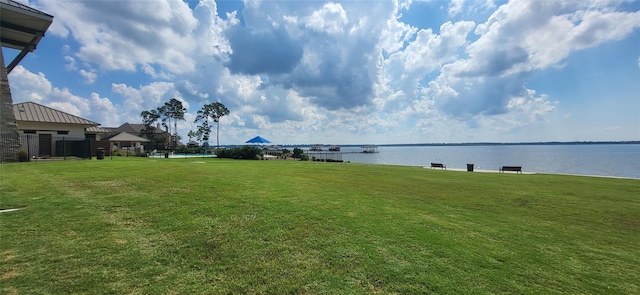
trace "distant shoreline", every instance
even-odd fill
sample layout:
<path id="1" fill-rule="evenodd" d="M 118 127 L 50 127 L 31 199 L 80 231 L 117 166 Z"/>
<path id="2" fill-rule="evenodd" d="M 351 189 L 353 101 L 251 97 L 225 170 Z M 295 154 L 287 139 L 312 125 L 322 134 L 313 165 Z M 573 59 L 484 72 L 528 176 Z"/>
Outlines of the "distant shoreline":
<path id="1" fill-rule="evenodd" d="M 397 144 L 376 144 L 375 146 L 381 147 L 388 146 L 490 146 L 513 145 L 591 145 L 614 144 L 640 144 L 640 141 L 571 141 L 569 142 L 553 141 L 547 142 L 480 142 L 458 143 L 417 143 L 409 144 L 411 143 Z M 286 147 L 304 147 L 315 146 L 319 144 L 285 144 Z M 360 147 L 366 145 L 372 145 L 370 144 L 341 144 L 340 147 Z M 329 143 L 324 145 L 330 145 Z"/>

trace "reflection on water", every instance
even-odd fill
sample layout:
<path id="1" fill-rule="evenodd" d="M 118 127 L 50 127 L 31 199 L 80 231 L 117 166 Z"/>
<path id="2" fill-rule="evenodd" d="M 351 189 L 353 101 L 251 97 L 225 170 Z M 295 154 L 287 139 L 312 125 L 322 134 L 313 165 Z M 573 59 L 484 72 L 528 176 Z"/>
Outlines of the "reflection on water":
<path id="1" fill-rule="evenodd" d="M 379 164 L 403 165 L 412 166 L 429 166 L 431 162 L 443 163 L 451 168 L 466 169 L 466 163 L 474 164 L 477 170 L 497 170 L 503 165 L 522 166 L 524 172 L 610 176 L 640 178 L 640 144 L 588 144 L 586 145 L 508 145 L 486 146 L 380 146 L 376 154 L 346 153 L 341 157 L 346 161 Z M 359 147 L 343 147 L 341 151 L 360 151 Z"/>

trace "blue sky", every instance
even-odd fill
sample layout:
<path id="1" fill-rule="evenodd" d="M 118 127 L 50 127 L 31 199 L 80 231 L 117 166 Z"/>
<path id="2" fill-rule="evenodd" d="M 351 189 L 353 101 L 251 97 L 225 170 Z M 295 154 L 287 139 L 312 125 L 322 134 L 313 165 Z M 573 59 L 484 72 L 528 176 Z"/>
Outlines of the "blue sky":
<path id="1" fill-rule="evenodd" d="M 457 142 L 599 141 L 640 140 L 640 1 L 554 1 L 464 1 L 409 0 L 405 1 L 190 1 L 24 0 L 20 1 L 54 16 L 54 22 L 34 53 L 29 54 L 9 76 L 14 102 L 33 101 L 101 123 L 105 127 L 141 122 L 140 111 L 154 109 L 174 97 L 188 107 L 187 119 L 177 126 L 182 137 L 196 128 L 193 119 L 203 104 L 221 101 L 232 113 L 220 121 L 220 144 L 240 144 L 258 134 L 278 144 L 357 144 Z M 6 60 L 11 60 L 18 52 L 3 48 Z"/>

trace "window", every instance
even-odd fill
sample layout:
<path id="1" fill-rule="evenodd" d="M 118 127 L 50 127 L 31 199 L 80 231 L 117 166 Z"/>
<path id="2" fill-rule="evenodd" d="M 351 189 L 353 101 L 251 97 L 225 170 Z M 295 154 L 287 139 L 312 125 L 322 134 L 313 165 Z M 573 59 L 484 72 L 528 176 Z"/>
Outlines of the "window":
<path id="1" fill-rule="evenodd" d="M 57 134 L 61 135 L 65 135 L 69 134 L 69 131 L 57 131 Z"/>

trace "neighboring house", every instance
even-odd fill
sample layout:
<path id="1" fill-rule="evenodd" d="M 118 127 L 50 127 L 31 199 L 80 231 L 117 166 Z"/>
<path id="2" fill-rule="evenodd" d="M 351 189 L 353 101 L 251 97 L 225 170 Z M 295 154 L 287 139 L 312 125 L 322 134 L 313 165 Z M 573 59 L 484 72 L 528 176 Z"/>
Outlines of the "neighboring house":
<path id="1" fill-rule="evenodd" d="M 145 147 L 149 150 L 166 150 L 166 146 L 168 146 L 171 137 L 169 133 L 161 128 L 159 124 L 153 130 L 153 136 L 146 135 L 144 134 L 145 126 L 144 124 L 137 124 L 125 123 L 118 127 L 105 127 L 104 129 L 108 130 L 110 134 L 103 138 L 113 143 L 112 149 L 132 149 L 139 152 L 143 151 Z"/>
<path id="2" fill-rule="evenodd" d="M 149 142 L 150 140 L 125 132 L 121 132 L 117 134 L 104 139 L 105 140 L 111 143 L 111 149 L 120 149 L 137 153 L 144 153 L 144 147 L 143 143 Z"/>
<path id="3" fill-rule="evenodd" d="M 85 133 L 85 137 L 94 141 L 99 141 L 103 138 L 110 133 L 110 131 L 102 127 L 94 126 L 95 127 L 90 127 L 86 128 Z"/>
<path id="4" fill-rule="evenodd" d="M 101 124 L 77 116 L 32 102 L 25 102 L 12 105 L 22 148 L 28 152 L 30 157 L 34 156 L 38 157 L 53 156 L 74 155 L 83 157 L 90 156 L 91 152 L 91 140 L 98 140 L 100 134 L 106 131 L 97 126 Z M 84 146 L 88 145 L 88 149 Z"/>

